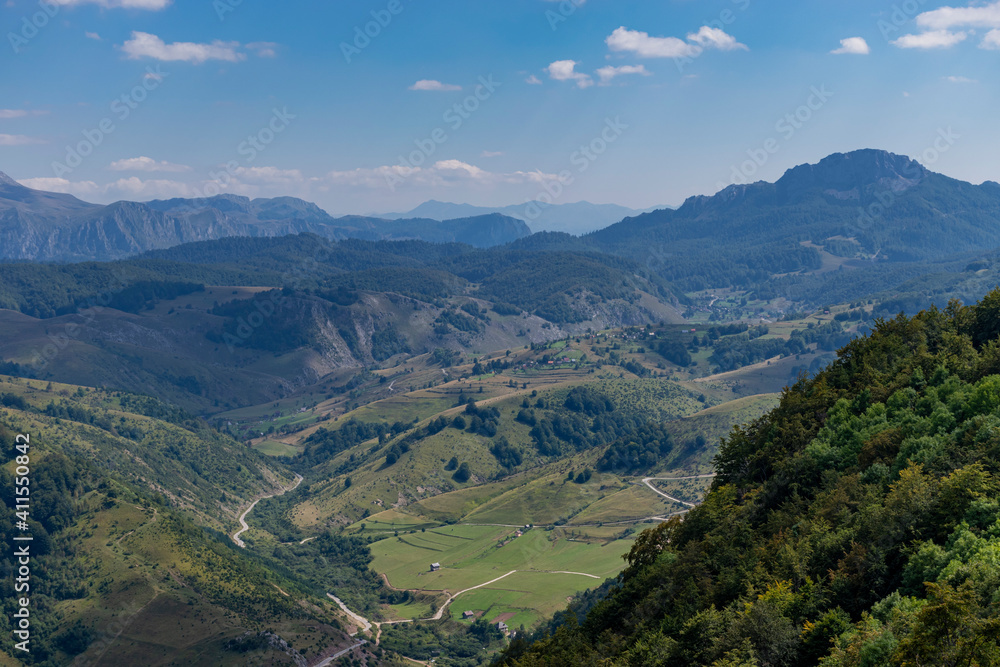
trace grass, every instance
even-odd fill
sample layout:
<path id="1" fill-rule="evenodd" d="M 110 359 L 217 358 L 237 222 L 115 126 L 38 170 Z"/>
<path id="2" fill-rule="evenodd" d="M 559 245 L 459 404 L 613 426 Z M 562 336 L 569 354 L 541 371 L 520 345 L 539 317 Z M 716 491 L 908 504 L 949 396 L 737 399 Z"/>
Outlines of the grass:
<path id="1" fill-rule="evenodd" d="M 267 456 L 282 457 L 288 457 L 293 456 L 302 451 L 302 448 L 293 446 L 282 442 L 270 440 L 264 440 L 253 445 L 253 449 Z"/>
<path id="2" fill-rule="evenodd" d="M 505 623 L 510 627 L 516 629 L 523 625 L 529 629 L 540 621 L 565 608 L 567 602 L 574 595 L 602 582 L 575 575 L 540 573 L 522 573 L 518 572 L 490 586 L 463 594 L 452 603 L 449 611 L 453 619 L 460 620 L 463 612 L 467 610 L 479 612 L 488 622 L 506 618 Z"/>
<path id="3" fill-rule="evenodd" d="M 582 524 L 617 523 L 629 521 L 637 522 L 653 516 L 666 516 L 683 508 L 650 491 L 643 485 L 632 483 L 622 490 L 594 503 L 575 516 L 571 525 Z"/>
<path id="4" fill-rule="evenodd" d="M 453 602 L 448 613 L 458 620 L 464 610 L 490 610 L 491 614 L 515 613 L 517 617 L 507 625 L 515 627 L 523 623 L 528 626 L 564 607 L 566 598 L 578 592 L 600 585 L 606 578 L 615 576 L 624 565 L 621 555 L 629 550 L 632 538 L 617 539 L 611 535 L 604 539 L 568 529 L 531 529 L 520 537 L 514 537 L 516 529 L 492 526 L 452 525 L 386 539 L 372 544 L 373 570 L 386 575 L 393 587 L 438 594 L 439 605 L 449 595 L 498 578 L 513 570 L 517 572 L 483 588 L 464 593 Z M 426 605 L 415 603 L 391 610 L 400 618 L 421 617 Z M 431 562 L 441 563 L 442 570 L 430 572 Z M 597 578 L 574 574 L 554 574 L 565 571 L 585 573 Z"/>
<path id="5" fill-rule="evenodd" d="M 181 663 L 232 666 L 245 664 L 246 656 L 224 650 L 225 642 L 255 628 L 262 619 L 299 651 L 311 656 L 345 639 L 334 625 L 334 615 L 312 602 L 304 615 L 297 604 L 303 594 L 281 578 L 274 578 L 291 596 L 284 597 L 273 582 L 259 576 L 257 566 L 241 564 L 239 554 L 212 545 L 213 539 L 198 529 L 182 528 L 166 509 L 148 505 L 126 493 L 113 500 L 95 491 L 80 499 L 83 510 L 65 532 L 77 552 L 72 563 L 49 563 L 54 568 L 74 567 L 86 588 L 83 597 L 55 602 L 53 611 L 61 627 L 72 626 L 77 620 L 105 639 L 95 642 L 78 660 L 89 663 L 156 666 Z M 72 656 L 53 655 L 53 663 L 70 664 Z M 265 661 L 280 659 L 281 653 L 269 653 L 261 656 Z"/>
<path id="6" fill-rule="evenodd" d="M 651 482 L 656 488 L 675 498 L 690 503 L 698 503 L 703 499 L 712 482 L 712 478 L 699 478 L 701 479 L 681 480 L 656 480 Z"/>

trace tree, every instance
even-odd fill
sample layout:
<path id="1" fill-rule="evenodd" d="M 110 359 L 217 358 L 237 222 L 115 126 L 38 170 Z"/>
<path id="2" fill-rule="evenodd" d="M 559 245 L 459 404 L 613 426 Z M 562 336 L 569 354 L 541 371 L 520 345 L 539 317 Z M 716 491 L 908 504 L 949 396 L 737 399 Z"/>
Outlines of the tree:
<path id="1" fill-rule="evenodd" d="M 467 483 L 471 477 L 471 470 L 469 465 L 467 462 L 463 462 L 453 476 L 454 480 L 460 483 Z"/>

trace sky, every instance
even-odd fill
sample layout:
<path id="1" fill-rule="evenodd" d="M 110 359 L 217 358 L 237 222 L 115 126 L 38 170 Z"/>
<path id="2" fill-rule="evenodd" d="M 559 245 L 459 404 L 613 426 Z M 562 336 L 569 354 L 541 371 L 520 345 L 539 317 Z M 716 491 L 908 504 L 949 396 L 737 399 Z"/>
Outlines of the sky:
<path id="1" fill-rule="evenodd" d="M 615 203 L 636 208 L 681 204 L 689 196 L 714 193 L 732 183 L 778 179 L 786 169 L 840 152 L 873 147 L 911 156 L 935 171 L 976 183 L 999 179 L 1000 2 L 945 3 L 927 0 L 365 0 L 266 2 L 258 0 L 0 0 L 0 169 L 28 187 L 70 193 L 92 202 L 210 196 L 224 191 L 254 197 L 294 196 L 313 201 L 333 214 L 406 211 L 429 199 L 497 207 L 529 201 Z"/>

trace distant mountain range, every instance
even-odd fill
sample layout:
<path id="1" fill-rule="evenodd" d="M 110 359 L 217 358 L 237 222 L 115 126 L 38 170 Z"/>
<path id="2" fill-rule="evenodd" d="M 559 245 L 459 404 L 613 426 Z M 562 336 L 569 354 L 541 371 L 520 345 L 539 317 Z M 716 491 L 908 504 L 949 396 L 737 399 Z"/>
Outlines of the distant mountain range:
<path id="1" fill-rule="evenodd" d="M 787 242 L 836 248 L 838 256 L 861 257 L 898 262 L 938 258 L 956 253 L 985 250 L 1000 247 L 1000 184 L 989 182 L 977 186 L 935 173 L 908 157 L 877 150 L 864 150 L 832 155 L 813 165 L 803 165 L 790 169 L 777 182 L 730 186 L 713 196 L 690 197 L 677 211 L 661 210 L 628 219 L 586 237 L 605 250 L 614 249 L 629 254 L 651 249 L 650 241 L 669 254 L 683 248 L 695 251 L 707 247 L 727 246 L 737 250 L 765 243 Z"/>
<path id="2" fill-rule="evenodd" d="M 529 223 L 524 206 L 493 209 L 431 201 L 403 215 L 333 217 L 312 203 L 293 198 L 257 199 L 228 195 L 196 200 L 177 199 L 144 203 L 120 202 L 100 207 L 67 195 L 30 190 L 0 173 L 0 259 L 60 261 L 112 260 L 187 243 L 240 236 L 268 238 L 308 232 L 328 239 L 421 240 L 436 243 L 458 242 L 483 249 L 519 241 L 536 250 L 606 253 L 636 261 L 674 285 L 680 293 L 727 287 L 762 289 L 758 294 L 772 299 L 779 287 L 793 300 L 818 298 L 822 291 L 817 282 L 810 297 L 789 286 L 837 270 L 924 265 L 960 255 L 1000 249 L 1000 183 L 974 185 L 937 174 L 906 157 L 875 149 L 831 155 L 817 164 L 792 167 L 778 182 L 731 186 L 712 196 L 691 197 L 679 208 L 643 213 L 617 206 L 581 203 L 549 206 Z M 569 234 L 597 226 L 601 229 L 579 236 Z"/>
<path id="3" fill-rule="evenodd" d="M 546 231 L 561 232 L 576 235 L 584 234 L 598 230 L 618 222 L 626 218 L 669 207 L 664 206 L 638 210 L 612 204 L 594 204 L 587 202 L 548 205 L 536 202 L 500 207 L 484 207 L 431 200 L 406 213 L 395 213 L 377 214 L 376 217 L 389 219 L 412 218 L 425 218 L 440 220 L 497 213 L 525 221 L 535 232 Z"/>
<path id="4" fill-rule="evenodd" d="M 932 270 L 933 263 L 1000 248 L 1000 184 L 992 182 L 975 185 L 935 173 L 909 158 L 876 149 L 831 155 L 815 164 L 790 168 L 776 183 L 733 185 L 712 196 L 691 197 L 678 210 L 662 210 L 630 218 L 577 240 L 597 250 L 642 262 L 684 292 L 726 287 L 751 288 L 762 298 L 785 296 L 792 300 L 830 299 L 830 285 L 841 284 L 840 300 L 858 299 L 865 290 L 885 290 L 909 271 L 908 279 Z"/>
<path id="5" fill-rule="evenodd" d="M 521 220 L 493 213 L 447 220 L 423 219 L 387 220 L 357 216 L 334 218 L 314 204 L 296 198 L 254 199 L 232 195 L 223 195 L 199 200 L 179 199 L 141 203 L 122 201 L 106 206 L 90 204 L 70 195 L 45 192 L 26 188 L 0 171 L 0 259 L 54 261 L 112 260 L 192 242 L 239 236 L 274 237 L 308 232 L 330 239 L 400 240 L 414 239 L 437 243 L 458 242 L 477 247 L 502 245 L 530 235 L 532 230 Z"/>

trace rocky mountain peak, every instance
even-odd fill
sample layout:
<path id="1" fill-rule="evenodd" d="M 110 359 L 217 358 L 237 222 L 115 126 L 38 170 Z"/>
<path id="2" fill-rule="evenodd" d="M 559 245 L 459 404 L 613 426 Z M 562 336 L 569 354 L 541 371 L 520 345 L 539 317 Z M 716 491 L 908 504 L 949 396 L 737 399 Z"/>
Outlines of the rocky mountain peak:
<path id="1" fill-rule="evenodd" d="M 19 187 L 23 187 L 17 182 L 5 173 L 0 170 L 0 185 L 9 186 Z"/>
<path id="2" fill-rule="evenodd" d="M 816 164 L 802 165 L 788 170 L 776 184 L 779 192 L 786 196 L 794 196 L 802 192 L 820 190 L 829 194 L 842 194 L 859 193 L 875 186 L 889 188 L 895 191 L 905 190 L 919 183 L 930 173 L 920 164 L 910 158 L 881 150 L 867 149 L 846 153 L 838 153 L 827 157 Z"/>

